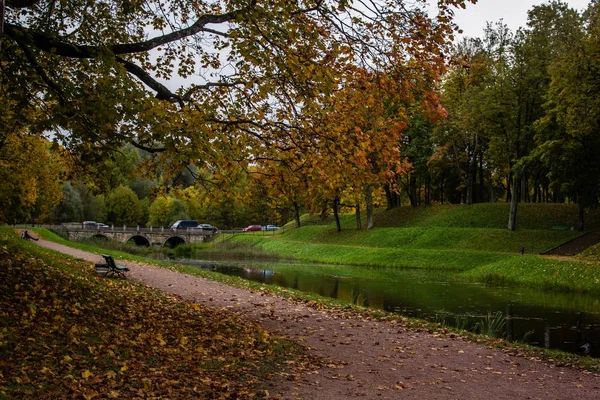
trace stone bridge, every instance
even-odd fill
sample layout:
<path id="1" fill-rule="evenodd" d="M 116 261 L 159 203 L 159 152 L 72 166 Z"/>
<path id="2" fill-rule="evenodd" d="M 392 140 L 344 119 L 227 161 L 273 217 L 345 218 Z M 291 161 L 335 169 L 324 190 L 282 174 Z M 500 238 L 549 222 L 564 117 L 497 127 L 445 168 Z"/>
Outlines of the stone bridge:
<path id="1" fill-rule="evenodd" d="M 103 237 L 124 243 L 129 242 L 133 242 L 139 246 L 160 246 L 175 247 L 181 244 L 190 243 L 198 243 L 208 241 L 214 236 L 215 232 L 211 230 L 204 230 L 199 228 L 175 229 L 160 227 L 153 227 L 145 228 L 124 226 L 120 227 L 115 226 L 109 227 L 79 227 L 67 226 L 63 230 L 69 240 L 74 241 L 78 239 L 93 237 Z"/>

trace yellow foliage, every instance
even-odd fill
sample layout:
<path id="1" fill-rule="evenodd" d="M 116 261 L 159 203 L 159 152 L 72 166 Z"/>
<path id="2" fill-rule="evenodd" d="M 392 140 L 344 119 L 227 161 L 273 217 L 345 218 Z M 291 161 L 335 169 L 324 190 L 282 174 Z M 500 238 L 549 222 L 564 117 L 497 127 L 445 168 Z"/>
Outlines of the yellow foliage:
<path id="1" fill-rule="evenodd" d="M 37 136 L 14 134 L 10 134 L 0 149 L 0 222 L 14 223 L 19 222 L 29 222 L 32 218 L 40 222 L 51 218 L 53 208 L 58 204 L 62 196 L 59 178 L 61 167 L 60 159 L 50 151 L 50 145 L 48 141 Z"/>

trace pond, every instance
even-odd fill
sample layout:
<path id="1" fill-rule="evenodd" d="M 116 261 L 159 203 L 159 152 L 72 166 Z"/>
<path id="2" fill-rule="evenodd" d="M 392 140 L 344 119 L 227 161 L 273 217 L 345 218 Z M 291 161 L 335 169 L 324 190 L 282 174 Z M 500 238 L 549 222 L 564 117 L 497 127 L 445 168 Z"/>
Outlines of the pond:
<path id="1" fill-rule="evenodd" d="M 590 356 L 600 357 L 600 297 L 574 293 L 554 293 L 524 288 L 493 286 L 461 280 L 452 272 L 383 268 L 326 266 L 311 264 L 290 264 L 270 263 L 266 265 L 236 261 L 195 261 L 188 264 L 205 269 L 254 281 L 321 295 L 349 303 L 456 326 L 462 329 L 487 332 L 488 325 L 495 324 L 500 329 L 498 335 L 508 339 L 524 341 L 533 345 L 559 349 L 570 352 L 583 353 L 585 344 L 591 344 Z"/>

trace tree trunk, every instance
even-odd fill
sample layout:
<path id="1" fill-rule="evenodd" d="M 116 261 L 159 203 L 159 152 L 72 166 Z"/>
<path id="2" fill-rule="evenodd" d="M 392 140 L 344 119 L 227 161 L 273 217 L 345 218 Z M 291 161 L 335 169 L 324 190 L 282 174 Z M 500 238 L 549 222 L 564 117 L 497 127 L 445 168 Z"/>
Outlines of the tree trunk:
<path id="1" fill-rule="evenodd" d="M 513 183 L 512 194 L 511 198 L 509 216 L 508 225 L 508 229 L 515 232 L 516 226 L 517 208 L 518 202 L 517 189 L 519 182 L 519 174 L 515 172 L 513 179 Z"/>
<path id="2" fill-rule="evenodd" d="M 384 183 L 384 189 L 386 196 L 387 203 L 387 207 L 386 210 L 390 210 L 395 207 L 393 205 L 393 200 L 392 193 L 393 193 L 391 189 L 390 184 L 386 183 L 385 185 Z"/>
<path id="3" fill-rule="evenodd" d="M 472 201 L 472 185 L 473 187 L 472 180 L 472 172 L 470 166 L 467 170 L 466 183 L 466 193 L 464 197 L 464 203 L 467 205 L 471 205 Z"/>
<path id="4" fill-rule="evenodd" d="M 506 197 L 506 202 L 510 202 L 512 199 L 512 193 L 513 179 L 514 179 L 512 171 L 510 171 L 508 177 L 507 181 L 507 185 L 506 190 L 507 188 Z"/>
<path id="5" fill-rule="evenodd" d="M 477 203 L 480 202 L 479 195 L 478 197 L 477 180 L 477 158 L 475 157 L 474 161 L 471 165 L 470 181 L 471 185 L 471 204 Z"/>
<path id="6" fill-rule="evenodd" d="M 484 176 L 483 159 L 483 155 L 480 151 L 479 162 L 479 202 L 482 203 L 486 200 L 484 200 L 485 194 L 485 183 Z"/>
<path id="7" fill-rule="evenodd" d="M 412 175 L 411 173 L 409 180 L 409 197 L 411 205 L 412 207 L 417 206 L 416 191 L 416 178 L 413 173 Z"/>
<path id="8" fill-rule="evenodd" d="M 366 203 L 367 219 L 367 230 L 372 229 L 374 225 L 373 210 L 374 210 L 373 203 L 372 193 L 372 189 L 371 185 L 366 185 L 365 188 L 365 199 Z"/>
<path id="9" fill-rule="evenodd" d="M 527 176 L 522 176 L 520 179 L 520 192 L 521 202 L 525 203 L 530 201 L 529 200 L 528 180 Z"/>
<path id="10" fill-rule="evenodd" d="M 416 194 L 417 204 L 419 207 L 422 203 L 421 191 L 422 185 L 421 176 L 418 176 L 417 180 L 416 189 Z"/>
<path id="11" fill-rule="evenodd" d="M 425 204 L 426 206 L 430 206 L 431 204 L 431 176 L 428 172 L 427 175 L 427 179 L 425 185 Z"/>
<path id="12" fill-rule="evenodd" d="M 584 230 L 584 224 L 585 212 L 583 204 L 580 202 L 579 201 L 578 208 L 578 231 L 581 232 Z"/>
<path id="13" fill-rule="evenodd" d="M 300 211 L 298 203 L 295 200 L 293 203 L 294 211 L 294 213 L 295 227 L 298 228 L 301 226 L 300 219 Z"/>
<path id="14" fill-rule="evenodd" d="M 355 207 L 356 211 L 355 212 L 356 222 L 356 226 L 357 230 L 362 230 L 361 217 L 360 202 L 357 202 Z"/>
<path id="15" fill-rule="evenodd" d="M 339 206 L 339 201 L 340 201 L 338 196 L 336 196 L 333 201 L 333 209 L 335 221 L 337 229 L 337 233 L 341 231 L 341 224 L 340 222 L 338 210 Z"/>
<path id="16" fill-rule="evenodd" d="M 387 210 L 391 210 L 392 209 L 401 206 L 400 202 L 400 198 L 399 194 L 392 190 L 391 185 L 387 183 L 383 186 L 386 194 L 387 204 Z"/>

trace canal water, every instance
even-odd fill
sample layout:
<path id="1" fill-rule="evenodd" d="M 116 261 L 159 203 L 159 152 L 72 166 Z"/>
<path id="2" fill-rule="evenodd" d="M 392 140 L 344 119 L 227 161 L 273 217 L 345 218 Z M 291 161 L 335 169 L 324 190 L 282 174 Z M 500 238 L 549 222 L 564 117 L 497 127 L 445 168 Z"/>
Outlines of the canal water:
<path id="1" fill-rule="evenodd" d="M 253 263 L 234 262 L 194 261 L 192 265 L 224 274 L 237 276 L 249 280 L 321 295 L 350 303 L 459 327 L 463 329 L 485 331 L 490 319 L 501 327 L 498 336 L 514 340 L 519 340 L 537 346 L 559 349 L 575 353 L 584 353 L 586 344 L 590 345 L 590 356 L 600 357 L 600 297 L 573 293 L 552 293 L 533 289 L 486 285 L 460 280 L 454 272 L 447 272 L 385 268 L 325 266 L 309 264 L 285 264 L 271 263 L 264 265 Z"/>

